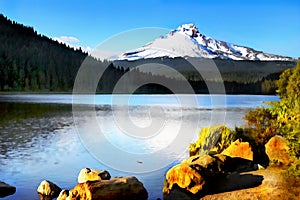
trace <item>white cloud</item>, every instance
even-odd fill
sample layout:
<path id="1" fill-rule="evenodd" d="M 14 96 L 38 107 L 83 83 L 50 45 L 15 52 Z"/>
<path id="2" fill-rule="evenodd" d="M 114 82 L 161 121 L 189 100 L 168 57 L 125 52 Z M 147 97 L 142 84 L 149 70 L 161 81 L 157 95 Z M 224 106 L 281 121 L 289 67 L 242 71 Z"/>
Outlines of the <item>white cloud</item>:
<path id="1" fill-rule="evenodd" d="M 82 47 L 82 50 L 90 53 L 92 50 L 93 49 L 89 46 L 85 46 L 87 47 Z"/>
<path id="2" fill-rule="evenodd" d="M 109 51 L 103 50 L 97 49 L 97 48 L 93 50 L 90 46 L 83 46 L 80 44 L 80 40 L 78 38 L 71 36 L 61 36 L 59 37 L 54 37 L 53 40 L 57 41 L 60 43 L 65 44 L 70 47 L 76 49 L 77 49 L 81 48 L 83 52 L 87 52 L 90 55 L 96 58 L 98 58 L 102 60 L 106 59 L 107 60 L 113 60 L 117 58 L 122 53 L 120 52 Z"/>
<path id="3" fill-rule="evenodd" d="M 78 43 L 80 42 L 79 39 L 75 38 L 77 37 L 69 36 L 62 36 L 58 37 L 55 37 L 52 39 L 62 43 L 70 43 L 68 42 L 73 43 Z"/>
<path id="4" fill-rule="evenodd" d="M 78 38 L 71 36 L 61 36 L 59 37 L 54 37 L 53 40 L 58 41 L 60 43 L 66 44 L 66 45 L 71 47 L 72 48 L 77 49 L 81 48 L 82 50 L 83 51 L 89 53 L 93 50 L 92 49 L 90 46 L 82 47 L 84 46 L 80 45 L 80 40 Z"/>
<path id="5" fill-rule="evenodd" d="M 96 58 L 99 58 L 101 60 L 114 60 L 118 58 L 118 56 L 122 53 L 120 52 L 108 51 L 100 49 L 96 49 L 98 48 L 94 49 L 91 53 L 91 57 L 92 56 Z"/>

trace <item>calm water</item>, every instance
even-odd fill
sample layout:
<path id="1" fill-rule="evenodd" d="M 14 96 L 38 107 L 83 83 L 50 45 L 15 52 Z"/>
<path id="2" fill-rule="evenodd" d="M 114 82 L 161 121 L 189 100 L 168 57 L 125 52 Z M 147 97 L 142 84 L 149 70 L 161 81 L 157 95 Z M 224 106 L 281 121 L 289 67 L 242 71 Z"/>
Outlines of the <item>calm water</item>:
<path id="1" fill-rule="evenodd" d="M 0 180 L 8 183 L 17 187 L 17 193 L 2 199 L 39 199 L 36 190 L 40 182 L 45 179 L 50 180 L 65 189 L 70 189 L 76 185 L 78 172 L 81 168 L 88 167 L 96 169 L 106 169 L 114 176 L 135 175 L 142 181 L 149 193 L 149 200 L 163 197 L 161 193 L 165 172 L 172 166 L 188 156 L 187 149 L 188 144 L 197 137 L 197 132 L 201 127 L 223 123 L 231 127 L 243 125 L 245 123 L 242 118 L 246 109 L 251 109 L 261 105 L 266 101 L 278 100 L 277 96 L 257 96 L 237 95 L 221 96 L 197 95 L 195 98 L 187 95 L 177 97 L 170 95 L 138 95 L 128 98 L 123 94 L 114 99 L 111 95 L 83 96 L 72 99 L 72 95 L 0 95 Z M 154 123 L 163 124 L 161 128 L 150 125 Z M 148 126 L 152 127 L 154 131 L 147 133 Z M 72 103 L 78 106 L 73 107 L 76 113 L 72 113 Z M 95 108 L 89 104 L 96 104 Z"/>

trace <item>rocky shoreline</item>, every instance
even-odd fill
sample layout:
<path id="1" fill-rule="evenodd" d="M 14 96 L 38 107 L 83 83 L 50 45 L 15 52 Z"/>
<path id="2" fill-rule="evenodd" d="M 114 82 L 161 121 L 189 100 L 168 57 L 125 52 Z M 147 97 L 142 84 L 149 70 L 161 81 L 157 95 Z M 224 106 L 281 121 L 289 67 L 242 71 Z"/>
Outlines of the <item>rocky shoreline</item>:
<path id="1" fill-rule="evenodd" d="M 289 148 L 285 139 L 281 136 L 274 136 L 265 144 L 265 151 L 269 160 L 269 164 L 264 167 L 253 161 L 253 151 L 251 145 L 247 142 L 242 142 L 238 140 L 230 144 L 231 145 L 220 153 L 211 155 L 205 154 L 192 156 L 188 158 L 172 168 L 167 172 L 163 190 L 164 200 L 173 200 L 226 199 L 256 199 L 264 200 L 283 199 L 296 199 L 299 197 L 300 177 L 288 176 L 286 171 L 290 163 L 294 161 L 289 155 Z"/>
<path id="2" fill-rule="evenodd" d="M 289 156 L 289 149 L 285 140 L 280 136 L 273 136 L 265 146 L 265 151 L 270 161 L 270 165 L 264 167 L 253 161 L 253 151 L 251 145 L 238 139 L 230 144 L 227 148 L 220 153 L 214 154 L 204 154 L 191 156 L 167 171 L 165 176 L 164 187 L 162 190 L 164 200 L 195 200 L 202 199 L 206 200 L 215 199 L 263 199 L 267 200 L 272 199 L 295 199 L 300 192 L 300 177 L 286 177 L 285 171 L 292 160 Z M 75 200 L 79 199 L 90 200 L 148 200 L 148 193 L 143 184 L 135 176 L 115 177 L 111 178 L 110 172 L 103 170 L 98 170 L 87 168 L 83 168 L 78 175 L 77 185 L 71 189 L 63 189 L 48 180 L 42 181 L 37 189 L 38 194 L 41 200 L 49 200 L 53 199 L 62 200 Z M 0 181 L 0 197 L 12 195 L 16 192 L 16 188 Z"/>

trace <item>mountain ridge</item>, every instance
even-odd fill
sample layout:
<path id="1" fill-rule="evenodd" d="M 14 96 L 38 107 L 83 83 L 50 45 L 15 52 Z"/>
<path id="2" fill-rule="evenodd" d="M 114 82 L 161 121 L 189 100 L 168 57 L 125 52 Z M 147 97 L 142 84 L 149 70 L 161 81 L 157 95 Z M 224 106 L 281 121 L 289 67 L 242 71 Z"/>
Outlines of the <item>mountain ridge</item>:
<path id="1" fill-rule="evenodd" d="M 293 61 L 296 59 L 289 57 L 283 56 L 266 53 L 254 49 L 249 47 L 233 44 L 223 41 L 214 39 L 207 36 L 199 32 L 198 28 L 193 24 L 183 24 L 176 29 L 169 32 L 166 36 L 162 36 L 147 44 L 133 51 L 129 51 L 125 52 L 119 56 L 116 60 L 134 60 L 151 58 L 164 57 L 168 57 L 172 58 L 177 57 L 190 57 L 215 58 L 225 59 L 232 60 L 242 60 L 265 61 Z"/>

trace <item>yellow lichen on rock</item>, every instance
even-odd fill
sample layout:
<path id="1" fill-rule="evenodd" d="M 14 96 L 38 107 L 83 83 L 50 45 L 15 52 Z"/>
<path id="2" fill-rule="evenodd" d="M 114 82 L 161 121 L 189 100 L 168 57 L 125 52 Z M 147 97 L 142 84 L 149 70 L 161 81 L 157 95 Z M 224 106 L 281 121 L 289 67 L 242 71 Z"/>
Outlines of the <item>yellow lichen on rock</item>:
<path id="1" fill-rule="evenodd" d="M 267 154 L 270 160 L 270 161 L 275 162 L 273 161 L 280 163 L 288 165 L 289 164 L 291 159 L 290 158 L 289 153 L 290 153 L 288 144 L 286 140 L 281 136 L 275 135 L 277 136 L 274 136 L 267 142 L 265 146 L 266 150 L 266 154 Z"/>
<path id="2" fill-rule="evenodd" d="M 110 173 L 104 170 L 96 170 L 88 168 L 83 168 L 80 172 L 78 176 L 78 183 L 83 183 L 87 181 L 94 181 L 105 180 L 109 180 L 111 178 Z"/>
<path id="3" fill-rule="evenodd" d="M 232 157 L 238 157 L 253 161 L 253 152 L 251 147 L 249 143 L 250 142 L 242 142 L 238 139 L 239 140 L 234 141 L 231 145 L 224 150 L 221 154 L 226 155 Z"/>
<path id="4" fill-rule="evenodd" d="M 167 193 L 172 189 L 174 184 L 177 184 L 180 188 L 185 188 L 190 192 L 194 194 L 196 194 L 200 189 L 201 191 L 202 187 L 205 183 L 205 181 L 202 176 L 193 169 L 187 164 L 180 164 L 175 166 L 168 171 L 166 175 L 166 182 L 169 183 L 164 189 L 162 192 Z"/>

